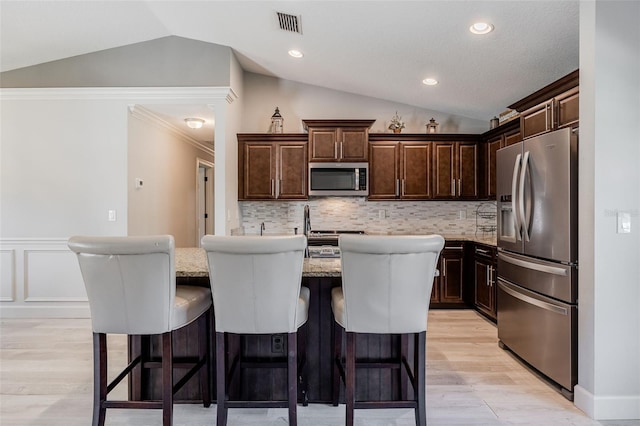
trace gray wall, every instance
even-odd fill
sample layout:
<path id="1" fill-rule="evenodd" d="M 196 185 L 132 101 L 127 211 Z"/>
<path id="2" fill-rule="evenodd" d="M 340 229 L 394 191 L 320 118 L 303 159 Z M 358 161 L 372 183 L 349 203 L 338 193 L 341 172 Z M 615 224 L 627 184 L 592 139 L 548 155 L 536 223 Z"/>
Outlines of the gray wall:
<path id="1" fill-rule="evenodd" d="M 157 39 L 91 53 L 0 73 L 0 87 L 9 88 L 28 87 L 32 88 L 51 87 L 175 87 L 204 86 L 209 87 L 230 86 L 230 65 L 232 52 L 229 47 L 173 36 Z"/>

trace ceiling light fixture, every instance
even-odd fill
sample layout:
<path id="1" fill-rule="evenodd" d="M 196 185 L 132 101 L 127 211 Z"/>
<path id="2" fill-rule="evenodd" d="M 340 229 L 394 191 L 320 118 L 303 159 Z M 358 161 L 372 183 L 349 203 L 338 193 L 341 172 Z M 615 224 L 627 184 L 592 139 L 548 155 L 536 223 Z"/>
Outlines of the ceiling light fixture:
<path id="1" fill-rule="evenodd" d="M 301 58 L 304 56 L 302 52 L 298 50 L 294 49 L 290 50 L 288 52 L 289 55 L 295 58 Z"/>
<path id="2" fill-rule="evenodd" d="M 189 128 L 196 129 L 202 128 L 205 122 L 205 120 L 198 118 L 185 118 L 184 120 Z"/>
<path id="3" fill-rule="evenodd" d="M 494 27 L 493 25 L 488 23 L 482 22 L 477 22 L 472 25 L 469 29 L 473 34 L 483 35 L 493 31 Z"/>
<path id="4" fill-rule="evenodd" d="M 436 79 L 432 78 L 426 78 L 422 81 L 423 83 L 423 84 L 431 86 L 439 84 L 438 83 L 438 81 Z"/>

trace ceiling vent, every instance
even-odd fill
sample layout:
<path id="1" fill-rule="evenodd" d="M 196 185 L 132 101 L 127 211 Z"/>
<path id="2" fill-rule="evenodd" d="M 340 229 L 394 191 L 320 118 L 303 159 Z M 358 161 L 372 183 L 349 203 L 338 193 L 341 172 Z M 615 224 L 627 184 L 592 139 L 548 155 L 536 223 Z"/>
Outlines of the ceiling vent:
<path id="1" fill-rule="evenodd" d="M 302 34 L 300 19 L 300 17 L 280 12 L 276 12 L 279 26 L 281 30 Z"/>

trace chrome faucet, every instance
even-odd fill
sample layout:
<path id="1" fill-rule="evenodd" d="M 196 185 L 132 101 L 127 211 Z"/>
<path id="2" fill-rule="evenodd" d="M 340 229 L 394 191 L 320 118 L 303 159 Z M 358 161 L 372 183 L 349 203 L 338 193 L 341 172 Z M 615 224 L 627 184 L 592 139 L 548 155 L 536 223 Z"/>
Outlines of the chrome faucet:
<path id="1" fill-rule="evenodd" d="M 310 215 L 309 210 L 309 205 L 305 205 L 304 207 L 303 228 L 303 233 L 307 239 L 307 246 L 305 250 L 305 257 L 309 257 L 308 238 L 311 231 Z"/>
<path id="2" fill-rule="evenodd" d="M 265 229 L 265 224 L 263 221 L 260 226 L 260 236 L 263 236 L 263 233 Z"/>
<path id="3" fill-rule="evenodd" d="M 309 205 L 305 205 L 304 208 L 304 215 L 303 222 L 304 220 L 303 227 L 303 234 L 308 237 L 309 233 L 311 232 L 310 215 L 309 209 Z"/>

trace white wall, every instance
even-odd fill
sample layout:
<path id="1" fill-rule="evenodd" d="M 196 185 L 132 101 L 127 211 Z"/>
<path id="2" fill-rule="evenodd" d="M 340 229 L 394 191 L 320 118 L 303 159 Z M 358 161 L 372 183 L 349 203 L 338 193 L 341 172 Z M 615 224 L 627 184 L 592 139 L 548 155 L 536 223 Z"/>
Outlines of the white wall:
<path id="1" fill-rule="evenodd" d="M 244 84 L 245 91 L 243 117 L 240 131 L 247 133 L 261 133 L 268 132 L 271 118 L 277 105 L 284 120 L 284 132 L 289 133 L 303 132 L 302 119 L 376 119 L 370 131 L 374 133 L 390 133 L 387 127 L 396 110 L 406 124 L 405 133 L 426 133 L 426 124 L 432 116 L 440 124 L 439 133 L 464 133 L 479 134 L 489 130 L 489 117 L 484 121 L 423 109 L 379 99 L 357 95 L 252 73 L 245 73 Z"/>
<path id="2" fill-rule="evenodd" d="M 640 106 L 640 28 L 637 23 L 640 13 L 640 2 L 598 1 L 581 3 L 580 82 L 580 155 L 579 338 L 579 384 L 575 390 L 575 404 L 592 417 L 598 419 L 640 419 L 640 287 Z M 617 212 L 628 212 L 631 216 L 631 234 L 616 234 Z"/>
<path id="3" fill-rule="evenodd" d="M 89 313 L 82 281 L 76 259 L 66 246 L 67 239 L 74 234 L 100 235 L 126 235 L 128 230 L 128 195 L 131 182 L 128 178 L 128 108 L 133 105 L 170 103 L 219 105 L 216 114 L 224 122 L 230 88 L 192 88 L 112 88 L 0 89 L 1 124 L 0 129 L 0 267 L 0 316 L 27 317 L 88 317 Z M 167 168 L 159 178 L 178 183 L 181 178 L 170 175 L 174 171 Z M 186 178 L 195 181 L 196 171 L 195 155 L 191 155 L 191 169 Z M 153 231 L 171 233 L 170 224 L 162 223 Z M 117 221 L 108 221 L 108 210 L 116 210 Z M 178 217 L 174 223 L 185 219 L 183 211 L 173 211 Z M 143 171 L 142 163 L 136 162 L 135 171 Z M 222 198 L 232 196 L 225 193 L 223 181 Z M 229 138 L 237 145 L 234 132 Z M 227 136 L 215 134 L 223 140 Z M 237 190 L 230 189 L 237 198 Z"/>
<path id="4" fill-rule="evenodd" d="M 128 192 L 128 235 L 170 234 L 174 236 L 177 247 L 191 247 L 199 245 L 197 229 L 197 158 L 213 163 L 213 153 L 173 127 L 162 122 L 143 108 L 136 106 L 129 115 L 128 172 L 127 188 Z M 138 178 L 143 180 L 142 188 L 135 188 L 135 182 Z"/>

